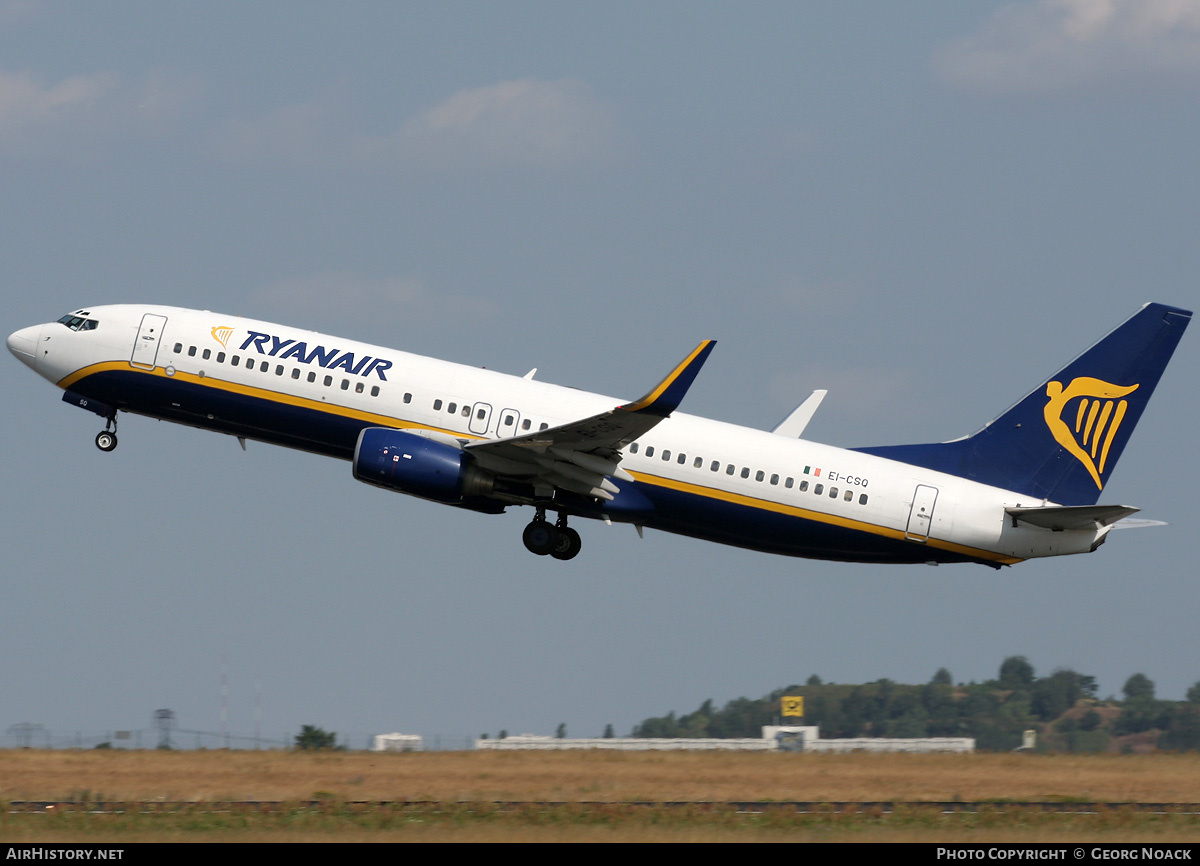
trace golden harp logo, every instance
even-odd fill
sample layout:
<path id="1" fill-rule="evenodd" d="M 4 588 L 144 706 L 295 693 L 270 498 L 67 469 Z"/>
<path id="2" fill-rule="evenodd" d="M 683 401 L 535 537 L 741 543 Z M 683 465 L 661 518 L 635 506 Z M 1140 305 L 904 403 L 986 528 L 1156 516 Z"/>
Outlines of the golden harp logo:
<path id="1" fill-rule="evenodd" d="M 1123 398 L 1137 389 L 1140 385 L 1118 386 L 1092 377 L 1077 377 L 1065 388 L 1058 380 L 1047 383 L 1046 394 L 1049 399 L 1044 408 L 1045 421 L 1055 440 L 1086 467 L 1099 489 L 1104 488 L 1101 479 L 1111 445 L 1126 413 L 1128 403 Z M 1072 412 L 1069 406 L 1076 399 L 1079 403 Z M 1073 429 L 1069 422 L 1073 414 Z"/>
<path id="2" fill-rule="evenodd" d="M 232 334 L 234 329 L 232 327 L 218 326 L 213 328 L 211 332 L 214 339 L 224 347 L 227 347 L 228 341 Z"/>

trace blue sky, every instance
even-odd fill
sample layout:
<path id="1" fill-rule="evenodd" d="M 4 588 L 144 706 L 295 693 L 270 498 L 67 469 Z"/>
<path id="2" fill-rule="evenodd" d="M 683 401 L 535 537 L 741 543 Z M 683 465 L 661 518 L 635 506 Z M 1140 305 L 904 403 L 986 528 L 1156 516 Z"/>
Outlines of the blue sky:
<path id="1" fill-rule="evenodd" d="M 688 412 L 769 429 L 814 388 L 831 389 L 807 435 L 842 446 L 948 439 L 974 431 L 1148 300 L 1194 308 L 1199 267 L 1200 6 L 1168 0 L 884 3 L 70 3 L 0 0 L 0 316 L 8 332 L 92 303 L 159 302 L 287 322 L 412 351 L 627 397 L 639 395 L 703 337 L 721 341 L 683 405 Z M 256 683 L 263 731 L 287 735 L 310 723 L 358 736 L 395 730 L 454 738 L 505 730 L 590 735 L 669 711 L 763 693 L 817 673 L 827 680 L 925 682 L 943 665 L 960 681 L 992 678 L 1005 655 L 1026 654 L 1041 675 L 1063 665 L 1097 676 L 1104 695 L 1143 671 L 1174 699 L 1200 678 L 1194 555 L 1197 338 L 1187 334 L 1105 495 L 1173 526 L 1117 535 L 1097 553 L 1005 569 L 859 566 L 784 559 L 628 528 L 583 524 L 584 553 L 568 565 L 527 555 L 518 538 L 529 514 L 469 515 L 356 484 L 347 464 L 127 416 L 112 455 L 94 449 L 95 418 L 58 402 L 56 391 L 10 358 L 2 382 L 4 604 L 0 606 L 0 726 L 38 722 L 57 735 L 149 726 L 155 708 L 174 708 L 182 728 L 218 730 L 222 655 L 228 659 L 228 728 L 252 732 Z"/>

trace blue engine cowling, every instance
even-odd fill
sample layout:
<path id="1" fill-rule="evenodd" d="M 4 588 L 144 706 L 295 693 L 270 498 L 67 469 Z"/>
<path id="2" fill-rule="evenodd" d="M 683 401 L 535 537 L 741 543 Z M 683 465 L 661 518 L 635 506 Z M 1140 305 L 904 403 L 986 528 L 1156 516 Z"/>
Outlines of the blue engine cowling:
<path id="1" fill-rule="evenodd" d="M 495 476 L 477 467 L 464 450 L 391 428 L 365 428 L 359 435 L 352 463 L 354 477 L 361 481 L 416 496 L 448 504 L 462 504 L 466 499 L 490 495 L 493 491 Z"/>

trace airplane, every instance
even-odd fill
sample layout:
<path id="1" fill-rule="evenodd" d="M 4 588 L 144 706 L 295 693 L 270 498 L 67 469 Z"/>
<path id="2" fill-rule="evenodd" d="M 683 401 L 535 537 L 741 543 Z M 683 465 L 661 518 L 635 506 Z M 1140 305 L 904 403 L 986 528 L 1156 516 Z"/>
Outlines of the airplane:
<path id="1" fill-rule="evenodd" d="M 705 339 L 642 398 L 626 401 L 538 381 L 535 369 L 522 376 L 471 367 L 263 321 L 167 306 L 115 305 L 88 307 L 9 335 L 6 346 L 21 362 L 63 390 L 63 401 L 98 414 L 107 422 L 94 441 L 101 452 L 115 449 L 118 412 L 132 413 L 232 435 L 308 451 L 350 461 L 353 477 L 368 484 L 477 512 L 499 514 L 511 506 L 532 506 L 535 515 L 521 535 L 527 550 L 567 561 L 580 553 L 581 536 L 567 521 L 575 517 L 645 527 L 760 551 L 817 559 L 879 563 L 980 563 L 996 568 L 1035 558 L 1095 551 L 1113 529 L 1159 524 L 1130 518 L 1137 507 L 1096 504 L 1193 313 L 1151 302 L 975 434 L 946 442 L 844 449 L 799 439 L 825 392 L 817 391 L 770 432 L 676 412 L 716 342 Z"/>

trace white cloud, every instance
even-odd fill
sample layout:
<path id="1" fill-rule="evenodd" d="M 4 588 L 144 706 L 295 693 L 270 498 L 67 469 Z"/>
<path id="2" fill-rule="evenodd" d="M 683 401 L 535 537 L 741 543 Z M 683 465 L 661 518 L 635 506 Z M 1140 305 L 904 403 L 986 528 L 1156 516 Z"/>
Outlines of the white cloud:
<path id="1" fill-rule="evenodd" d="M 8 135 L 25 127 L 57 123 L 77 117 L 95 108 L 118 84 L 117 75 L 110 73 L 74 76 L 54 84 L 42 84 L 27 72 L 16 73 L 0 71 L 0 135 Z"/>
<path id="2" fill-rule="evenodd" d="M 1002 6 L 979 32 L 951 43 L 934 58 L 934 67 L 947 82 L 963 89 L 986 92 L 1045 92 L 1061 90 L 1095 82 L 1123 82 L 1147 76 L 1181 75 L 1200 77 L 1200 4 L 1194 0 L 1036 0 Z"/>
<path id="3" fill-rule="evenodd" d="M 164 134 L 176 128 L 187 107 L 199 98 L 201 88 L 197 78 L 180 78 L 161 71 L 151 71 L 142 82 L 127 82 L 115 73 L 103 72 L 72 76 L 53 83 L 44 82 L 31 73 L 0 70 L 0 151 L 41 155 L 75 153 L 91 159 L 104 150 L 97 143 L 130 137 Z"/>
<path id="4" fill-rule="evenodd" d="M 252 291 L 248 299 L 253 307 L 276 318 L 286 318 L 284 310 L 308 320 L 348 323 L 370 319 L 393 319 L 403 322 L 421 321 L 457 317 L 481 318 L 495 313 L 494 306 L 485 300 L 432 292 L 420 280 L 398 277 L 375 278 L 341 271 L 326 271 L 312 275 L 282 280 Z"/>
<path id="5" fill-rule="evenodd" d="M 612 109 L 594 97 L 586 84 L 576 80 L 546 81 L 523 79 L 457 92 L 441 104 L 408 122 L 389 141 L 400 153 L 416 155 L 439 162 L 482 162 L 512 165 L 555 166 L 591 162 L 609 155 L 618 144 L 619 135 Z"/>
<path id="6" fill-rule="evenodd" d="M 611 108 L 593 96 L 587 85 L 575 80 L 545 81 L 529 79 L 505 82 L 455 93 L 439 105 L 405 122 L 389 134 L 371 135 L 355 132 L 342 111 L 336 109 L 332 97 L 276 109 L 259 118 L 231 121 L 216 131 L 210 139 L 214 152 L 230 162 L 280 164 L 298 168 L 322 165 L 373 166 L 418 165 L 424 167 L 520 166 L 553 168 L 599 162 L 617 150 L 621 136 Z"/>

